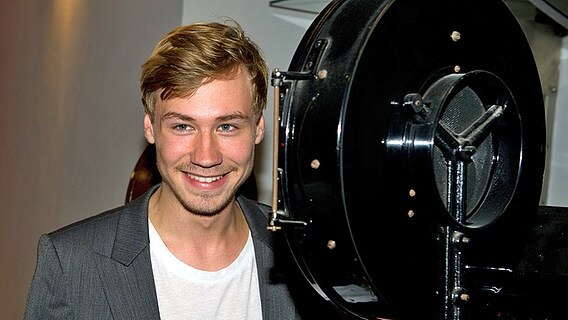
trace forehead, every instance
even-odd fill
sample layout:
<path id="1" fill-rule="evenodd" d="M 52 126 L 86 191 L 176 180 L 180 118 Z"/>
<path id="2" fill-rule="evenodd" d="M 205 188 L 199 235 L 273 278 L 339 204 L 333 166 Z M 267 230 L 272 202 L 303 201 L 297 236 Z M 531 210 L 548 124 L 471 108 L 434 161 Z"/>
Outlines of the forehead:
<path id="1" fill-rule="evenodd" d="M 182 98 L 174 98 L 163 100 L 158 96 L 156 103 L 156 115 L 158 116 L 173 112 L 185 115 L 192 118 L 205 117 L 217 117 L 225 115 L 238 113 L 252 117 L 253 111 L 253 105 L 252 90 L 250 80 L 246 72 L 238 72 L 230 78 L 215 79 L 201 85 L 191 96 Z"/>

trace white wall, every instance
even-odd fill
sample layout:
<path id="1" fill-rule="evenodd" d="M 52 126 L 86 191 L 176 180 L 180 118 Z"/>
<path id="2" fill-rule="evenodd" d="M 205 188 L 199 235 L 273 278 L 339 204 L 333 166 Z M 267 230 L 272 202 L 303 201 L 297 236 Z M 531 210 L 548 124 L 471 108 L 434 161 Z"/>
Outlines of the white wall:
<path id="1" fill-rule="evenodd" d="M 533 52 L 541 80 L 545 106 L 547 130 L 545 173 L 542 189 L 541 204 L 551 206 L 568 207 L 568 142 L 566 138 L 568 134 L 568 109 L 568 38 L 557 35 L 549 24 L 538 23 L 534 21 L 535 7 L 527 1 L 509 0 L 509 5 L 518 18 Z"/>
<path id="2" fill-rule="evenodd" d="M 568 102 L 568 37 L 562 38 L 562 48 L 560 52 L 560 63 L 558 67 L 559 75 L 558 88 L 554 110 L 553 127 L 550 131 L 550 155 L 548 181 L 546 187 L 548 191 L 546 197 L 545 202 L 550 205 L 568 207 Z"/>
<path id="3" fill-rule="evenodd" d="M 37 240 L 41 234 L 82 218 L 124 203 L 130 174 L 144 146 L 142 131 L 143 112 L 138 89 L 140 65 L 150 53 L 156 41 L 174 26 L 180 25 L 182 16 L 182 1 L 126 0 L 115 1 L 61 0 L 2 0 L 0 7 L 0 277 L 0 320 L 21 319 L 26 296 L 35 264 Z"/>

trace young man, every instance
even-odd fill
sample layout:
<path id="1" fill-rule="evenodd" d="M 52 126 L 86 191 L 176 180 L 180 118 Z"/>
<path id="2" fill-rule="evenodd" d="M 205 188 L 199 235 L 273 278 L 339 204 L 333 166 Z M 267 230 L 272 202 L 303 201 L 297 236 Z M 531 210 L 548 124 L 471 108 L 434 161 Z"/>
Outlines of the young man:
<path id="1" fill-rule="evenodd" d="M 278 257 L 276 238 L 266 227 L 269 207 L 238 195 L 237 190 L 252 173 L 255 147 L 264 138 L 265 122 L 263 114 L 267 99 L 268 69 L 259 49 L 244 33 L 236 22 L 225 24 L 212 22 L 192 24 L 174 29 L 161 40 L 142 67 L 141 88 L 144 107 L 144 134 L 149 143 L 155 144 L 158 168 L 163 182 L 153 187 L 141 197 L 123 206 L 40 237 L 38 259 L 24 319 L 299 319 L 301 312 L 287 283 L 272 283 L 270 273 Z M 306 296 L 294 297 L 310 304 Z M 323 315 L 330 310 L 321 309 L 315 312 Z"/>

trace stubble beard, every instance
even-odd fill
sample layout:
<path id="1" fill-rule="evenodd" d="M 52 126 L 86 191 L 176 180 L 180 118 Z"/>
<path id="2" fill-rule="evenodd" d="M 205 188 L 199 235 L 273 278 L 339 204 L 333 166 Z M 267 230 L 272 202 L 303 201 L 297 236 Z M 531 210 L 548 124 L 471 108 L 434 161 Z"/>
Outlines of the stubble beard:
<path id="1" fill-rule="evenodd" d="M 199 216 L 208 217 L 212 217 L 217 215 L 230 204 L 235 197 L 237 192 L 234 191 L 223 199 L 221 203 L 217 204 L 215 199 L 220 196 L 216 194 L 214 195 L 206 193 L 197 194 L 198 200 L 194 201 L 190 201 L 190 199 L 184 198 L 171 184 L 164 181 L 181 205 L 190 213 Z"/>

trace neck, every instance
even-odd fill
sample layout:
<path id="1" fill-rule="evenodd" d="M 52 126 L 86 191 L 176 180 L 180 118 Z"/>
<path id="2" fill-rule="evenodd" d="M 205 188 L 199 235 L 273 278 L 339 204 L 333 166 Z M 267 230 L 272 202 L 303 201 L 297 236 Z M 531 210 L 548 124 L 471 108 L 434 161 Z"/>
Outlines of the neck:
<path id="1" fill-rule="evenodd" d="M 219 213 L 213 216 L 202 216 L 191 213 L 184 209 L 180 209 L 176 206 L 168 205 L 164 198 L 160 187 L 150 199 L 149 208 L 149 218 L 169 250 L 180 260 L 193 267 L 201 270 L 212 271 L 221 269 L 227 266 L 237 258 L 248 238 L 249 228 L 241 208 L 235 200 Z"/>

